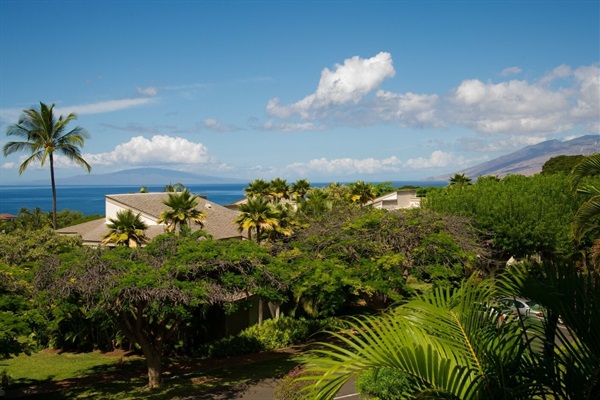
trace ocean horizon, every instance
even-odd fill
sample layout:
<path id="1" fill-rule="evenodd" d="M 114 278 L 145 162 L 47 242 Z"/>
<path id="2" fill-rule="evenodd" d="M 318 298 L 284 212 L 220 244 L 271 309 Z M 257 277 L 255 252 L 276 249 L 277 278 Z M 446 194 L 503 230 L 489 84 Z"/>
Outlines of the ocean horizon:
<path id="1" fill-rule="evenodd" d="M 112 186 L 104 185 L 57 185 L 57 207 L 59 211 L 65 209 L 81 212 L 85 215 L 105 215 L 105 196 L 112 194 L 140 193 L 140 185 L 130 186 L 116 185 Z M 1 185 L 0 190 L 0 214 L 5 213 L 15 215 L 23 208 L 34 209 L 38 207 L 47 212 L 52 211 L 52 191 L 50 185 Z M 247 183 L 224 183 L 220 184 L 194 184 L 186 186 L 192 193 L 206 197 L 210 201 L 222 205 L 227 205 L 243 198 Z M 396 187 L 400 187 L 409 185 L 422 187 L 431 186 L 444 186 L 447 182 L 435 181 L 396 181 L 391 183 Z M 148 192 L 163 192 L 165 185 L 147 185 Z M 326 183 L 310 183 L 315 187 L 323 187 L 330 184 Z"/>

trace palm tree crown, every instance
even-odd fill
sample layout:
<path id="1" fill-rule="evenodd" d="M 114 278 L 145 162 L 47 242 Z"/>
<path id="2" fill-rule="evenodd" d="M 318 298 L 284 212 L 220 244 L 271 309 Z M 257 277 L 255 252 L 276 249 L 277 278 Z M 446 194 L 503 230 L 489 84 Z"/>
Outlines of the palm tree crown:
<path id="1" fill-rule="evenodd" d="M 472 183 L 472 179 L 467 176 L 463 173 L 456 173 L 455 175 L 450 178 L 449 183 L 451 185 L 463 186 L 464 185 L 471 185 Z"/>
<path id="2" fill-rule="evenodd" d="M 376 197 L 376 189 L 372 184 L 361 181 L 357 181 L 349 185 L 350 187 L 350 194 L 352 202 L 358 202 L 363 205 L 372 200 Z"/>
<path id="3" fill-rule="evenodd" d="M 112 243 L 119 245 L 124 245 L 128 247 L 136 247 L 141 244 L 148 242 L 148 238 L 145 235 L 145 231 L 149 227 L 141 218 L 140 214 L 135 214 L 129 209 L 117 212 L 116 218 L 110 218 L 107 227 L 111 230 L 104 237 L 103 244 Z"/>
<path id="4" fill-rule="evenodd" d="M 239 231 L 248 230 L 250 239 L 252 236 L 252 231 L 256 231 L 256 239 L 259 244 L 261 240 L 263 231 L 275 228 L 279 225 L 278 213 L 273 206 L 267 199 L 260 197 L 250 197 L 246 203 L 242 204 L 238 207 L 241 214 L 235 221 L 239 227 Z"/>
<path id="5" fill-rule="evenodd" d="M 586 157 L 574 167 L 571 176 L 571 185 L 573 189 L 580 193 L 592 196 L 586 202 L 582 204 L 575 216 L 573 224 L 573 230 L 575 237 L 579 240 L 586 233 L 593 230 L 599 226 L 600 209 L 600 187 L 586 181 L 586 177 L 600 176 L 600 153 L 596 153 Z"/>
<path id="6" fill-rule="evenodd" d="M 298 180 L 292 184 L 291 189 L 295 199 L 302 198 L 307 194 L 310 188 L 310 183 L 308 180 L 304 179 L 300 179 Z"/>
<path id="7" fill-rule="evenodd" d="M 162 202 L 172 209 L 161 212 L 161 216 L 158 221 L 160 223 L 165 223 L 167 231 L 172 232 L 176 231 L 178 226 L 180 232 L 188 227 L 191 222 L 194 222 L 202 226 L 202 222 L 206 217 L 206 212 L 196 209 L 196 207 L 199 203 L 197 195 L 193 195 L 185 188 L 182 192 L 172 192 L 168 193 L 168 199 Z"/>
<path id="8" fill-rule="evenodd" d="M 72 112 L 65 118 L 61 115 L 57 121 L 53 112 L 54 104 L 48 106 L 40 101 L 40 110 L 34 109 L 24 110 L 17 123 L 9 126 L 6 132 L 7 136 L 14 136 L 23 139 L 22 141 L 10 141 L 4 145 L 3 150 L 5 156 L 20 151 L 27 151 L 31 155 L 20 165 L 19 175 L 32 163 L 39 161 L 42 166 L 49 160 L 53 201 L 53 226 L 56 230 L 56 189 L 54 173 L 54 152 L 61 155 L 90 172 L 91 168 L 81 155 L 80 148 L 84 145 L 85 139 L 89 138 L 89 134 L 82 127 L 76 127 L 67 132 L 68 123 L 78 118 Z"/>
<path id="9" fill-rule="evenodd" d="M 244 190 L 247 197 L 264 197 L 269 195 L 269 190 L 270 186 L 268 182 L 262 179 L 255 179 L 254 181 L 250 182 Z"/>

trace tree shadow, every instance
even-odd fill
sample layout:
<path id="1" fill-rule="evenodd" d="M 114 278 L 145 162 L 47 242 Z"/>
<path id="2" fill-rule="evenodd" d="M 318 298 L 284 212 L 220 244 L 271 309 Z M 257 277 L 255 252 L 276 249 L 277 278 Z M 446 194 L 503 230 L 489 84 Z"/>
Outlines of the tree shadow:
<path id="1" fill-rule="evenodd" d="M 45 380 L 34 380 L 20 379 L 7 391 L 6 399 L 19 398 L 57 400 L 77 398 L 97 398 L 108 399 L 135 398 L 159 400 L 176 398 L 214 400 L 239 399 L 243 393 L 254 389 L 259 382 L 268 380 L 268 384 L 261 384 L 263 391 L 270 391 L 271 395 L 277 379 L 293 369 L 299 363 L 292 354 L 267 352 L 263 353 L 226 359 L 214 359 L 200 360 L 180 358 L 169 359 L 165 363 L 162 386 L 158 389 L 146 390 L 147 372 L 144 358 L 138 358 L 114 364 L 96 366 L 81 372 L 86 376 L 59 381 L 53 381 L 51 377 Z"/>

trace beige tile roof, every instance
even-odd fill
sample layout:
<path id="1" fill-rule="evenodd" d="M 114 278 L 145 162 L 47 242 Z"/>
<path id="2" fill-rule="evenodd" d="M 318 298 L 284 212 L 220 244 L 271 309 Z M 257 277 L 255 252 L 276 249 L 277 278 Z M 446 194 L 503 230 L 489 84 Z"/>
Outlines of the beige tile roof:
<path id="1" fill-rule="evenodd" d="M 199 203 L 196 208 L 205 212 L 207 216 L 205 220 L 203 229 L 216 239 L 241 238 L 243 234 L 239 232 L 235 219 L 239 216 L 239 212 L 227 208 L 202 198 L 198 197 Z M 106 195 L 106 200 L 137 213 L 141 213 L 148 218 L 157 221 L 162 213 L 170 208 L 161 202 L 168 199 L 168 193 L 162 192 L 160 193 L 141 193 Z M 105 219 L 100 219 L 57 230 L 59 234 L 81 235 L 85 244 L 101 243 L 103 237 L 108 231 L 105 224 Z M 150 239 L 163 232 L 165 227 L 161 225 L 149 226 L 146 234 Z M 200 229 L 200 225 L 192 224 L 192 230 Z"/>

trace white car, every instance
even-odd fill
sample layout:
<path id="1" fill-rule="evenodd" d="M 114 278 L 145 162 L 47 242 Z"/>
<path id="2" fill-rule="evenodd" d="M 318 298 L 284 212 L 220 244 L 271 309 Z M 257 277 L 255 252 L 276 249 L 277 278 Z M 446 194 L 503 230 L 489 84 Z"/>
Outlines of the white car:
<path id="1" fill-rule="evenodd" d="M 522 298 L 503 298 L 499 300 L 500 304 L 510 309 L 514 315 L 519 314 L 526 317 L 536 317 L 542 319 L 544 318 L 544 312 L 543 307 L 534 301 Z"/>

